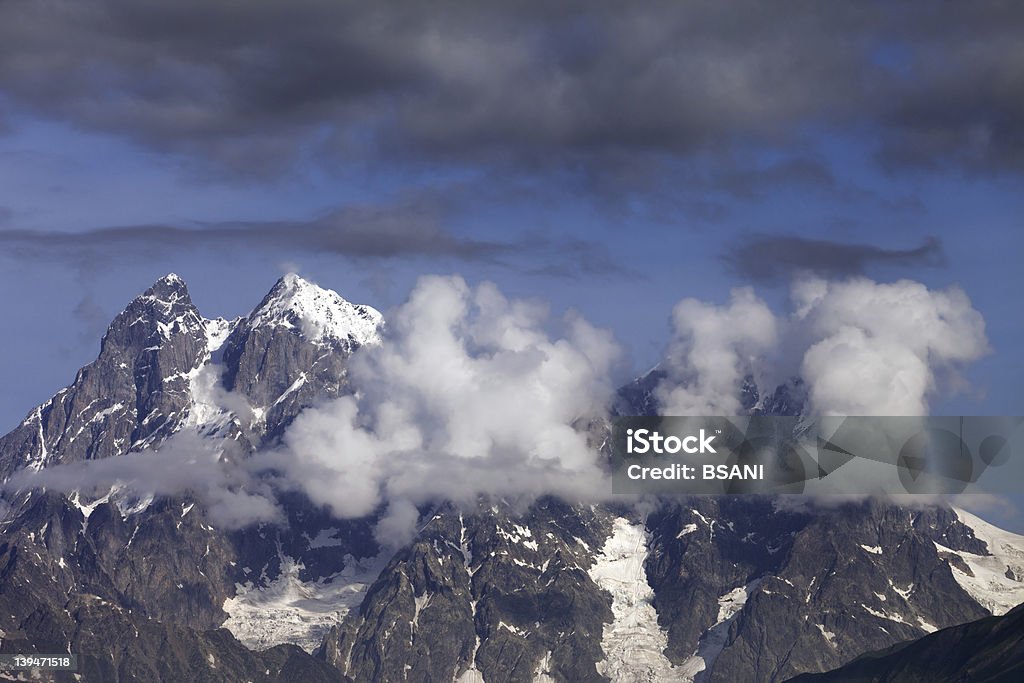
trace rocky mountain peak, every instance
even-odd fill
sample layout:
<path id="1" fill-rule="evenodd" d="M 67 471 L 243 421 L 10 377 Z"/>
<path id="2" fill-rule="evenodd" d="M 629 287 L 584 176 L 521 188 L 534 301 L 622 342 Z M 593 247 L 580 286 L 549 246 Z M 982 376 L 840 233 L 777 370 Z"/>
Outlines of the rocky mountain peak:
<path id="1" fill-rule="evenodd" d="M 369 306 L 352 304 L 335 292 L 320 287 L 291 272 L 281 278 L 248 317 L 233 327 L 223 346 L 223 387 L 246 396 L 255 418 L 248 427 L 256 440 L 276 438 L 299 410 L 315 401 L 348 392 L 346 367 L 349 356 L 362 346 L 380 344 L 381 313 Z"/>
<path id="2" fill-rule="evenodd" d="M 111 345 L 124 349 L 135 347 L 141 349 L 153 347 L 182 334 L 198 338 L 202 337 L 205 324 L 201 315 L 191 300 L 186 284 L 177 274 L 169 273 L 158 280 L 130 303 L 112 322 L 103 340 L 102 347 L 104 351 Z"/>
<path id="3" fill-rule="evenodd" d="M 379 329 L 382 319 L 381 314 L 371 306 L 352 304 L 334 291 L 322 288 L 293 273 L 288 273 L 280 279 L 248 318 L 246 325 L 250 329 L 260 327 L 282 327 L 294 330 L 310 341 L 319 342 L 330 340 L 349 341 L 361 346 L 379 342 Z"/>
<path id="4" fill-rule="evenodd" d="M 156 318 L 171 318 L 178 314 L 188 312 L 194 312 L 196 316 L 200 317 L 192 302 L 187 285 L 181 277 L 174 273 L 169 273 L 155 281 L 150 287 L 132 301 L 128 308 L 143 309 L 152 312 Z"/>
<path id="5" fill-rule="evenodd" d="M 32 411 L 20 427 L 0 440 L 0 478 L 6 478 L 22 466 L 41 468 L 49 465 L 114 456 L 154 445 L 178 429 L 191 407 L 191 377 L 208 356 L 208 323 L 195 308 L 183 279 L 172 273 L 158 279 L 114 318 L 102 340 L 98 359 L 80 369 L 72 384 Z"/>
<path id="6" fill-rule="evenodd" d="M 171 272 L 156 280 L 152 286 L 146 291 L 145 295 L 161 297 L 173 298 L 181 294 L 188 295 L 188 290 L 185 281 L 175 273 Z"/>

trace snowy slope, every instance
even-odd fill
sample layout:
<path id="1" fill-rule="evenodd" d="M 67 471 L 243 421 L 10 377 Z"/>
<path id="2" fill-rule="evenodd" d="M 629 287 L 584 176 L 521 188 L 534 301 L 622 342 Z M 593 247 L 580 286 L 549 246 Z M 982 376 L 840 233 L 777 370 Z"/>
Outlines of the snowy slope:
<path id="1" fill-rule="evenodd" d="M 251 327 L 275 327 L 298 328 L 302 335 L 310 341 L 323 342 L 329 339 L 350 340 L 360 345 L 380 343 L 379 328 L 382 321 L 382 314 L 370 306 L 352 304 L 333 291 L 321 288 L 290 272 L 280 280 L 268 296 L 250 316 L 245 325 Z"/>
<path id="2" fill-rule="evenodd" d="M 200 433 L 213 434 L 230 422 L 234 415 L 221 405 L 219 386 L 223 368 L 219 362 L 222 348 L 229 335 L 241 319 L 237 319 L 229 321 L 222 318 L 203 319 L 207 351 L 201 364 L 191 371 L 188 376 L 189 381 L 190 405 L 185 426 L 196 428 Z"/>
<path id="3" fill-rule="evenodd" d="M 285 556 L 282 562 L 282 572 L 274 581 L 258 586 L 250 583 L 236 586 L 237 595 L 224 601 L 223 609 L 230 615 L 224 625 L 238 640 L 251 649 L 262 650 L 284 643 L 293 643 L 310 652 L 320 645 L 325 633 L 361 602 L 367 588 L 379 573 L 380 567 L 371 561 L 358 563 L 352 559 L 341 573 L 313 582 L 304 582 L 298 577 L 303 565 Z"/>
<path id="4" fill-rule="evenodd" d="M 950 563 L 954 577 L 961 587 L 984 607 L 996 615 L 1004 614 L 1014 607 L 1024 602 L 1024 537 L 998 528 L 961 509 L 954 509 L 961 522 L 973 530 L 976 537 L 987 545 L 990 555 L 976 555 L 963 551 L 950 549 L 936 543 L 937 548 L 944 553 L 951 553 L 960 557 L 968 569 L 967 573 L 956 563 Z"/>

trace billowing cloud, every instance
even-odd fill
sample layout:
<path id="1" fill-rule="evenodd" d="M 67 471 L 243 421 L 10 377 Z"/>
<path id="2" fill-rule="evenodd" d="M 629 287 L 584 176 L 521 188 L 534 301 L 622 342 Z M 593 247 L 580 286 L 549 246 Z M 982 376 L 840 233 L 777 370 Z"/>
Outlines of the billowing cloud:
<path id="1" fill-rule="evenodd" d="M 771 391 L 791 377 L 799 377 L 807 388 L 811 413 L 823 415 L 927 415 L 931 398 L 939 388 L 939 378 L 955 379 L 958 369 L 990 352 L 983 318 L 961 289 L 931 290 L 919 282 L 904 280 L 883 284 L 864 278 L 841 280 L 803 278 L 792 284 L 793 313 L 778 317 L 748 288 L 735 290 L 728 306 L 716 306 L 690 299 L 680 302 L 673 312 L 674 335 L 662 368 L 666 374 L 654 390 L 662 414 L 685 415 L 742 414 L 740 394 L 744 378 L 753 377 L 762 393 Z"/>
<path id="2" fill-rule="evenodd" d="M 795 323 L 805 328 L 813 342 L 804 355 L 800 373 L 809 386 L 813 411 L 825 415 L 925 415 L 928 411 L 928 398 L 936 390 L 936 373 L 957 368 L 986 354 L 989 350 L 983 318 L 963 291 L 955 287 L 944 290 L 930 290 L 921 283 L 905 280 L 883 285 L 866 279 L 832 282 L 819 279 L 803 280 L 794 287 Z"/>
<path id="3" fill-rule="evenodd" d="M 385 344 L 356 354 L 349 372 L 358 393 L 303 412 L 285 433 L 283 450 L 261 455 L 267 467 L 282 473 L 282 485 L 296 487 L 343 518 L 369 515 L 384 503 L 388 507 L 381 527 L 390 541 L 413 532 L 414 506 L 440 499 L 473 503 L 481 493 L 527 501 L 547 493 L 587 499 L 603 496 L 609 489 L 595 451 L 582 428 L 588 419 L 605 415 L 612 396 L 611 369 L 621 353 L 609 333 L 596 329 L 575 315 L 565 320 L 563 337 L 545 332 L 546 312 L 539 304 L 506 299 L 492 284 L 471 288 L 459 277 L 432 277 L 421 280 L 407 302 L 390 317 Z"/>
<path id="4" fill-rule="evenodd" d="M 168 496 L 190 494 L 201 502 L 213 522 L 224 528 L 236 528 L 259 522 L 278 522 L 283 518 L 271 490 L 254 479 L 231 452 L 234 445 L 230 440 L 202 438 L 192 431 L 181 431 L 166 441 L 157 449 L 98 460 L 89 460 L 47 468 L 39 471 L 24 470 L 10 479 L 3 487 L 8 492 L 28 488 L 44 488 L 68 493 L 77 492 L 85 498 L 99 498 L 114 489 L 138 495 Z"/>
<path id="5" fill-rule="evenodd" d="M 152 452 L 55 467 L 14 477 L 7 489 L 34 486 L 101 495 L 113 487 L 160 495 L 192 494 L 204 503 L 217 523 L 229 527 L 279 519 L 276 497 L 281 490 L 300 491 L 341 518 L 378 517 L 377 536 L 384 545 L 400 545 L 413 536 L 419 508 L 443 500 L 472 505 L 485 495 L 525 504 L 547 493 L 576 501 L 598 502 L 610 495 L 610 485 L 592 426 L 608 413 L 616 388 L 611 379 L 622 352 L 610 334 L 571 314 L 554 321 L 539 302 L 507 299 L 493 284 L 468 285 L 460 276 L 422 278 L 403 305 L 389 314 L 383 345 L 362 348 L 351 357 L 347 373 L 355 392 L 306 409 L 287 427 L 280 445 L 246 458 L 231 452 L 232 444 L 183 431 Z M 808 388 L 812 415 L 924 415 L 944 373 L 954 371 L 988 352 L 983 318 L 960 289 L 932 290 L 917 282 L 878 283 L 864 278 L 836 281 L 809 278 L 796 282 L 792 294 L 793 312 L 779 316 L 749 288 L 735 289 L 724 306 L 684 298 L 673 309 L 673 333 L 655 393 L 664 415 L 742 415 L 740 393 L 744 379 L 779 375 L 779 358 L 792 357 Z M 223 393 L 216 396 L 227 408 L 236 397 Z M 761 381 L 762 391 L 775 385 Z"/>
<path id="6" fill-rule="evenodd" d="M 733 290 L 728 306 L 716 306 L 693 299 L 685 299 L 677 304 L 672 315 L 674 332 L 663 367 L 667 374 L 666 379 L 657 388 L 656 397 L 664 414 L 693 416 L 706 415 L 736 415 L 742 413 L 739 395 L 741 381 L 763 362 L 762 354 L 774 348 L 777 338 L 777 328 L 775 316 L 766 304 L 756 296 L 750 287 Z"/>

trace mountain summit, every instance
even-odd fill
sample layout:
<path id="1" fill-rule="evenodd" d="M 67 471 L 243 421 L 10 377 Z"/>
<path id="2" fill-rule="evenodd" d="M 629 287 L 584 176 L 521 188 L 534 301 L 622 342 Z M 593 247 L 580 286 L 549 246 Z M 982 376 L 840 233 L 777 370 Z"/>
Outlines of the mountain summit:
<path id="1" fill-rule="evenodd" d="M 223 389 L 244 395 L 252 406 L 254 418 L 252 426 L 262 439 L 278 436 L 300 409 L 317 398 L 332 397 L 347 391 L 347 360 L 359 347 L 380 344 L 379 330 L 383 319 L 378 311 L 368 306 L 352 304 L 335 292 L 321 288 L 294 274 L 288 274 L 281 278 L 251 313 L 234 327 L 223 346 Z"/>
<path id="2" fill-rule="evenodd" d="M 0 439 L 0 482 L 26 466 L 38 469 L 55 464 L 116 456 L 153 446 L 185 426 L 194 426 L 207 433 L 220 432 L 229 424 L 254 448 L 281 430 L 314 396 L 333 397 L 346 389 L 344 362 L 360 346 L 378 344 L 382 315 L 370 306 L 352 304 L 335 292 L 317 286 L 292 273 L 281 278 L 249 316 L 232 321 L 204 318 L 192 301 L 185 281 L 173 272 L 158 279 L 114 318 L 104 335 L 97 360 L 79 370 L 73 383 L 33 410 L 17 429 Z M 224 393 L 239 393 L 229 408 L 221 405 Z"/>
<path id="3" fill-rule="evenodd" d="M 250 328 L 261 327 L 283 327 L 297 330 L 309 341 L 324 343 L 332 340 L 346 342 L 358 346 L 379 343 L 380 339 L 378 330 L 382 320 L 380 312 L 369 306 L 352 304 L 335 292 L 321 288 L 296 274 L 290 273 L 281 278 L 247 319 L 245 325 Z"/>

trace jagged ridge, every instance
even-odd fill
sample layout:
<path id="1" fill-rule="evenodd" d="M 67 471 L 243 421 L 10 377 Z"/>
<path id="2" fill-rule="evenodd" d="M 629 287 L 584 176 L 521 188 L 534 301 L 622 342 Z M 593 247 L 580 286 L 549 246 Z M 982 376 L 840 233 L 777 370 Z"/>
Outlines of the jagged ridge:
<path id="1" fill-rule="evenodd" d="M 949 509 L 909 510 L 877 502 L 804 510 L 757 498 L 670 500 L 646 519 L 614 506 L 577 506 L 546 499 L 525 510 L 494 500 L 464 511 L 443 503 L 429 512 L 414 543 L 387 558 L 377 578 L 354 571 L 379 550 L 372 538 L 373 519 L 335 520 L 297 494 L 281 496 L 288 523 L 227 533 L 210 525 L 203 507 L 188 497 L 133 501 L 114 491 L 98 500 L 34 492 L 9 501 L 13 507 L 0 526 L 0 627 L 5 647 L 91 647 L 87 680 L 102 680 L 115 670 L 122 680 L 153 680 L 155 673 L 213 680 L 284 679 L 282 658 L 301 668 L 303 680 L 374 680 L 601 680 L 601 671 L 625 679 L 664 674 L 679 680 L 772 680 L 840 665 L 864 652 L 981 616 L 1016 599 L 1022 578 L 1009 566 L 992 605 L 962 569 L 986 581 L 1019 550 L 1015 540 Z M 349 391 L 346 365 L 352 352 L 379 339 L 380 315 L 290 275 L 281 279 L 250 315 L 237 321 L 206 320 L 195 310 L 182 279 L 169 274 L 140 296 L 111 324 L 96 362 L 82 369 L 73 385 L 33 412 L 20 427 L 0 441 L 0 462 L 5 468 L 46 467 L 86 457 L 108 457 L 159 443 L 182 428 L 234 438 L 254 449 L 272 442 L 304 406 Z M 264 647 L 289 639 L 311 649 L 333 614 L 345 618 L 328 631 L 314 657 L 296 648 L 254 655 L 214 626 L 226 624 L 250 645 Z M 801 403 L 797 385 L 760 398 L 752 385 L 745 389 L 745 403 L 751 411 L 787 412 Z M 140 633 L 139 647 L 116 647 L 111 627 Z M 172 638 L 186 661 L 160 652 L 160 638 Z M 650 407 L 650 378 L 631 393 Z M 627 656 L 638 643 L 647 649 L 643 661 Z M 616 566 L 627 567 L 636 589 L 624 582 Z"/>

